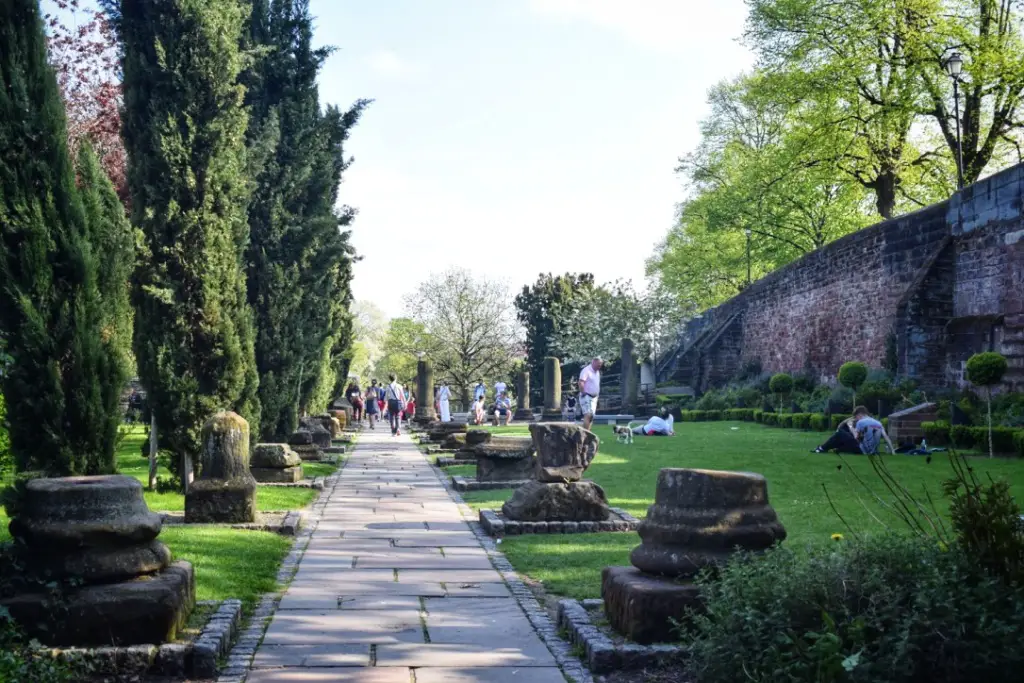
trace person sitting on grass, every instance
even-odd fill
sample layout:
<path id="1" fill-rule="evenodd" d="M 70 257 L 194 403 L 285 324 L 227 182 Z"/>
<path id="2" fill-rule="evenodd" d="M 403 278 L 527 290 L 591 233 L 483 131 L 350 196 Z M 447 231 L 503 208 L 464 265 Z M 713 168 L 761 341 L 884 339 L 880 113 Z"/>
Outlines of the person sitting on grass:
<path id="1" fill-rule="evenodd" d="M 484 396 L 479 396 L 473 403 L 471 409 L 472 419 L 474 425 L 483 425 L 485 417 Z"/>
<path id="2" fill-rule="evenodd" d="M 632 428 L 632 432 L 637 435 L 655 436 L 659 435 L 664 436 L 674 436 L 674 416 L 667 409 L 663 408 L 659 415 L 653 416 L 648 420 L 646 424 Z"/>
<path id="3" fill-rule="evenodd" d="M 504 425 L 506 426 L 510 424 L 512 413 L 511 401 L 505 393 L 501 393 L 498 397 L 495 406 L 493 421 L 492 425 L 497 426 L 501 424 L 501 418 L 504 418 Z"/>
<path id="4" fill-rule="evenodd" d="M 895 449 L 881 422 L 872 417 L 866 407 L 858 406 L 854 411 L 853 416 L 842 422 L 836 432 L 823 444 L 815 449 L 814 453 L 823 453 L 835 451 L 842 454 L 876 454 L 883 440 L 887 444 L 890 453 L 894 453 Z"/>

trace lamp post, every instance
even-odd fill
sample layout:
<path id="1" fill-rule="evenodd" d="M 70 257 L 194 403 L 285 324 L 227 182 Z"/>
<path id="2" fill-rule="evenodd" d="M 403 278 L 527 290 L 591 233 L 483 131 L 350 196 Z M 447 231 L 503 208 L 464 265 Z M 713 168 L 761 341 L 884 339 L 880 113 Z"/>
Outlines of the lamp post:
<path id="1" fill-rule="evenodd" d="M 944 66 L 946 71 L 953 81 L 954 99 L 954 108 L 956 133 L 957 189 L 963 189 L 964 183 L 961 131 L 959 108 L 959 84 L 962 72 L 963 60 L 961 53 L 954 51 L 945 61 Z"/>
<path id="2" fill-rule="evenodd" d="M 752 231 L 748 227 L 745 231 L 746 239 L 746 267 L 747 265 L 746 284 L 748 288 L 751 283 L 751 239 Z"/>

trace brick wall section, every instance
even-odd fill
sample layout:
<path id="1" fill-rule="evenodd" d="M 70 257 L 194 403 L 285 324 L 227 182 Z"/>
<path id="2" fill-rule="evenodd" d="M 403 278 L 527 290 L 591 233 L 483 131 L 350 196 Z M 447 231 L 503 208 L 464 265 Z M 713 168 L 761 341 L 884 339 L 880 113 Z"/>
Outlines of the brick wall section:
<path id="1" fill-rule="evenodd" d="M 841 363 L 857 359 L 877 368 L 883 366 L 890 337 L 896 342 L 899 373 L 916 378 L 927 387 L 960 382 L 964 361 L 974 352 L 991 349 L 1006 352 L 1011 364 L 1007 384 L 1024 386 L 1024 170 L 1023 164 L 974 184 L 945 202 L 870 227 L 843 238 L 765 277 L 741 294 L 686 324 L 675 352 L 666 355 L 658 370 L 658 380 L 674 380 L 701 390 L 727 382 L 745 360 L 759 359 L 765 372 L 810 370 L 824 379 L 833 379 Z"/>

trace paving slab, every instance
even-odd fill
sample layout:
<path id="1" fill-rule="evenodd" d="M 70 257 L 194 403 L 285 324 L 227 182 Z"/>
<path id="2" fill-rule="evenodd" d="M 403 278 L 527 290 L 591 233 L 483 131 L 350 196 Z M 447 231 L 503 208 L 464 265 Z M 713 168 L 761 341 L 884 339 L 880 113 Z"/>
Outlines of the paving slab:
<path id="1" fill-rule="evenodd" d="M 507 585 L 425 458 L 406 437 L 393 438 L 383 429 L 377 433 L 363 433 L 323 504 L 322 515 L 301 558 L 295 575 L 282 598 L 254 658 L 247 683 L 410 683 L 563 683 L 551 653 L 534 630 Z"/>

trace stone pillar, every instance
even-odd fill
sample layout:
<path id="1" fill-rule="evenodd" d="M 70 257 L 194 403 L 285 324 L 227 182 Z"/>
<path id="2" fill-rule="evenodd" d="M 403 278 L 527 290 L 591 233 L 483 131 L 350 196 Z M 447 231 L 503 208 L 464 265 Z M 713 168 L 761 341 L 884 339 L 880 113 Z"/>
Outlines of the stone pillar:
<path id="1" fill-rule="evenodd" d="M 250 471 L 250 456 L 249 451 L 250 435 L 248 422 L 236 413 L 222 410 L 210 418 L 202 428 L 202 446 L 200 478 L 194 482 L 185 499 L 185 519 L 187 523 L 251 523 L 256 521 L 256 483 Z M 326 436 L 330 440 L 329 432 L 317 423 Z"/>
<path id="2" fill-rule="evenodd" d="M 561 370 L 559 358 L 547 357 L 544 360 L 544 406 L 542 420 L 547 421 L 558 421 L 562 420 L 561 403 Z"/>
<path id="3" fill-rule="evenodd" d="M 417 364 L 417 397 L 414 422 L 421 425 L 425 425 L 437 419 L 434 403 L 434 383 L 432 366 L 428 360 L 419 360 Z"/>
<path id="4" fill-rule="evenodd" d="M 526 371 L 521 371 L 518 376 L 517 381 L 517 390 L 518 406 L 513 418 L 518 421 L 526 421 L 533 420 L 533 413 L 531 408 L 530 393 L 530 384 L 529 373 Z"/>
<path id="5" fill-rule="evenodd" d="M 621 396 L 621 413 L 633 415 L 636 411 L 637 389 L 637 372 L 634 342 L 627 338 L 622 340 L 621 347 L 621 374 L 620 378 Z"/>

